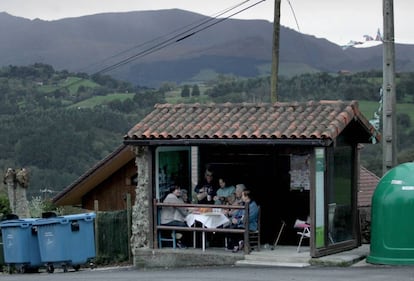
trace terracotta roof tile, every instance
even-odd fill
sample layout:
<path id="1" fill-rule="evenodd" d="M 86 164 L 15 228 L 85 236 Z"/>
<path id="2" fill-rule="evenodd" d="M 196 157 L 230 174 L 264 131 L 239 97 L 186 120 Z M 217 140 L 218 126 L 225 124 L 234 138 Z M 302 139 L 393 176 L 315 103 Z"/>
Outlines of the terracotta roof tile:
<path id="1" fill-rule="evenodd" d="M 371 206 L 371 202 L 373 194 L 380 180 L 380 178 L 370 171 L 365 168 L 366 167 L 361 166 L 360 169 L 360 174 L 358 186 L 358 206 L 361 207 Z"/>
<path id="2" fill-rule="evenodd" d="M 155 106 L 153 111 L 127 133 L 125 139 L 193 139 L 216 139 L 225 138 L 240 139 L 253 138 L 272 139 L 276 138 L 287 139 L 335 139 L 351 121 L 359 119 L 367 131 L 371 132 L 375 130 L 360 112 L 356 101 L 311 101 L 303 102 L 264 104 L 241 103 L 237 104 L 226 103 L 222 104 L 159 104 Z"/>

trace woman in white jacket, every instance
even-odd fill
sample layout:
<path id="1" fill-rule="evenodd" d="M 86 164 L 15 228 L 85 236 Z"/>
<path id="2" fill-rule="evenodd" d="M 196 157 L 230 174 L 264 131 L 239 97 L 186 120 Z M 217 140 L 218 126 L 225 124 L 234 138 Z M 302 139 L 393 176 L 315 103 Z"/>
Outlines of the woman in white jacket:
<path id="1" fill-rule="evenodd" d="M 175 207 L 163 207 L 161 211 L 161 225 L 178 226 L 183 226 L 188 227 L 185 221 L 185 217 L 186 217 L 189 211 L 185 208 Z M 180 197 L 181 195 L 181 190 L 179 186 L 172 186 L 170 189 L 170 192 L 166 197 L 163 202 L 164 203 L 184 204 L 184 200 Z M 181 242 L 182 234 L 177 232 L 176 236 L 177 240 L 177 246 L 180 248 L 187 248 Z"/>
<path id="2" fill-rule="evenodd" d="M 185 218 L 189 212 L 186 208 L 174 207 L 163 207 L 161 211 L 161 225 L 184 226 L 188 226 L 185 222 Z M 184 204 L 184 202 L 181 196 L 181 190 L 179 186 L 172 186 L 169 193 L 164 200 L 163 203 Z"/>

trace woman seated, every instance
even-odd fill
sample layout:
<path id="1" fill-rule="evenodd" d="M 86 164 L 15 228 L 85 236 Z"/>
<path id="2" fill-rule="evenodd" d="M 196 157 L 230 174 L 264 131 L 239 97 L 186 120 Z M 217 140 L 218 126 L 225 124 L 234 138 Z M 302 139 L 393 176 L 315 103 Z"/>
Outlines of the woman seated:
<path id="1" fill-rule="evenodd" d="M 244 190 L 242 193 L 242 200 L 244 204 L 248 204 L 249 208 L 249 212 L 248 216 L 249 220 L 248 231 L 256 231 L 258 226 L 258 206 L 255 201 L 251 197 L 251 192 L 248 190 Z M 232 252 L 237 252 L 242 249 L 244 245 L 243 238 L 243 234 L 230 234 L 227 238 L 227 249 L 234 251 Z M 234 229 L 245 229 L 244 221 L 245 209 L 238 209 L 231 218 L 231 224 L 227 227 Z"/>
<path id="2" fill-rule="evenodd" d="M 220 177 L 218 183 L 219 181 L 219 188 L 216 193 L 216 196 L 214 196 L 214 204 L 219 205 L 224 205 L 228 197 L 233 195 L 235 192 L 235 187 L 231 185 L 227 186 L 227 185 L 226 181 L 224 177 Z"/>
<path id="3" fill-rule="evenodd" d="M 185 218 L 189 212 L 187 208 L 173 207 L 163 207 L 161 211 L 161 222 L 160 220 L 161 225 L 174 226 L 187 226 L 186 221 L 185 223 Z M 170 188 L 170 192 L 163 201 L 163 203 L 184 204 L 184 202 L 181 196 L 181 188 L 175 185 Z M 177 246 L 180 248 L 185 248 L 185 245 L 182 244 L 180 239 L 183 235 L 177 232 Z"/>

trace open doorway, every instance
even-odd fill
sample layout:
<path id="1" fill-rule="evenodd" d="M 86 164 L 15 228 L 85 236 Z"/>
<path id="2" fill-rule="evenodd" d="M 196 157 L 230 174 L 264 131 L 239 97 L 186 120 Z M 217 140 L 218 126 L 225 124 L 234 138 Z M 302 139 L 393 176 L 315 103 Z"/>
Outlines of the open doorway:
<path id="1" fill-rule="evenodd" d="M 305 220 L 310 215 L 309 198 L 309 188 L 292 188 L 291 173 L 292 154 L 288 153 L 284 150 L 266 147 L 250 147 L 222 148 L 223 147 L 206 148 L 200 149 L 200 167 L 209 166 L 217 176 L 224 175 L 230 183 L 234 185 L 240 183 L 245 184 L 247 188 L 251 190 L 255 201 L 261 206 L 261 238 L 262 244 L 274 244 L 283 220 L 287 224 L 279 240 L 279 244 L 286 245 L 297 245 L 299 238 L 293 226 L 296 219 L 299 218 Z"/>

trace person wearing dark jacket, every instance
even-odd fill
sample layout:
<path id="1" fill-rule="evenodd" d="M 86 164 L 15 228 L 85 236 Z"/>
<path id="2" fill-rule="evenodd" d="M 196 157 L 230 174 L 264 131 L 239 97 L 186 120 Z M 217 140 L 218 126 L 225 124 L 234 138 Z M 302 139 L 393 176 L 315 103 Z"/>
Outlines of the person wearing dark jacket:
<path id="1" fill-rule="evenodd" d="M 211 171 L 207 169 L 205 172 L 204 176 L 204 180 L 198 184 L 196 186 L 194 190 L 194 197 L 195 201 L 199 204 L 214 204 L 214 196 L 216 196 L 217 187 L 215 184 L 213 175 L 212 171 Z"/>

